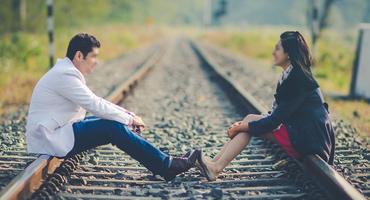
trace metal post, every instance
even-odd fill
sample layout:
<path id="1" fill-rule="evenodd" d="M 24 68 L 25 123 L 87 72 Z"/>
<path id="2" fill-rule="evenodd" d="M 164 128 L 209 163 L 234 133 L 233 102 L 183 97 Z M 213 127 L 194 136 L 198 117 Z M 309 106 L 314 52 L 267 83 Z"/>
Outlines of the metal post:
<path id="1" fill-rule="evenodd" d="M 54 25 L 53 20 L 53 0 L 47 0 L 47 14 L 48 16 L 47 20 L 47 24 L 49 44 L 49 54 L 50 68 L 53 66 L 54 62 L 54 34 L 53 29 Z"/>
<path id="2" fill-rule="evenodd" d="M 357 43 L 356 52 L 354 62 L 352 69 L 352 77 L 350 87 L 350 92 L 349 96 L 352 98 L 354 98 L 357 96 L 356 91 L 356 87 L 358 75 L 359 62 L 361 51 L 361 47 L 363 34 L 363 30 L 361 29 L 360 29 Z"/>
<path id="3" fill-rule="evenodd" d="M 211 25 L 212 21 L 212 0 L 204 0 L 203 17 L 203 25 L 206 27 Z"/>
<path id="4" fill-rule="evenodd" d="M 312 10 L 312 22 L 311 29 L 312 47 L 312 55 L 315 60 L 316 56 L 316 52 L 317 54 L 316 46 L 317 38 L 320 30 L 319 29 L 319 18 L 318 1 L 316 0 L 311 0 Z"/>

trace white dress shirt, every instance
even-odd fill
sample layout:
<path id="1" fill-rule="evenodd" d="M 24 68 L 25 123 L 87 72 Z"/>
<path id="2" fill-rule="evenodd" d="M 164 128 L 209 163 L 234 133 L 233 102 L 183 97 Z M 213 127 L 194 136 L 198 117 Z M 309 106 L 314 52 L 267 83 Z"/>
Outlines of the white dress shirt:
<path id="1" fill-rule="evenodd" d="M 86 110 L 99 118 L 113 120 L 127 125 L 131 125 L 135 114 L 102 98 L 97 96 L 86 86 L 86 82 L 83 75 L 73 64 L 68 57 L 62 59 L 58 59 L 54 67 L 47 72 L 37 83 L 33 91 L 28 113 L 26 129 L 26 135 L 27 151 L 30 153 L 46 154 L 54 156 L 64 156 L 74 147 L 74 136 L 72 124 L 85 118 Z"/>

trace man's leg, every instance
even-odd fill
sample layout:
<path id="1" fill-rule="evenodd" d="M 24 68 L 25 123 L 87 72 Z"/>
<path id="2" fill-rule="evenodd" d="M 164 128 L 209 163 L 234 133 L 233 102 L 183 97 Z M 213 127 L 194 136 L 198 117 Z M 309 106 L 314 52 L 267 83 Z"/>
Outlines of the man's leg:
<path id="1" fill-rule="evenodd" d="M 194 155 L 189 163 L 187 157 L 180 161 L 175 157 L 176 162 L 170 162 L 170 156 L 162 152 L 137 134 L 130 131 L 127 126 L 115 121 L 96 118 L 87 118 L 89 119 L 74 123 L 73 126 L 75 137 L 75 144 L 72 150 L 67 156 L 70 156 L 83 151 L 99 146 L 111 143 L 127 153 L 136 160 L 137 160 L 155 174 L 157 174 L 165 177 L 169 177 L 168 174 L 173 168 L 172 163 L 176 164 L 183 163 L 187 166 L 181 166 L 177 171 L 181 173 L 193 163 Z M 175 175 L 179 173 L 172 173 L 171 177 L 177 176 Z"/>
<path id="2" fill-rule="evenodd" d="M 163 175 L 163 174 L 168 168 L 170 160 L 170 156 L 160 151 L 144 139 L 131 131 L 124 125 L 118 122 L 114 121 L 96 118 L 90 118 L 73 124 L 73 128 L 75 136 L 75 143 L 74 147 L 68 156 L 99 146 L 111 143 L 115 145 L 136 160 L 137 160 L 155 174 Z"/>

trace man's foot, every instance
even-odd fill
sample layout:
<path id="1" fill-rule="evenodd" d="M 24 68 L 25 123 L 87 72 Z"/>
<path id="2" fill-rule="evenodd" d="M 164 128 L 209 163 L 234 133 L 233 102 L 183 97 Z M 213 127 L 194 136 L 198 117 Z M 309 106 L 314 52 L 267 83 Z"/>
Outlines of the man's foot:
<path id="1" fill-rule="evenodd" d="M 190 155 L 192 151 L 188 151 L 188 152 L 185 153 L 187 154 L 182 155 L 181 158 L 188 158 Z"/>
<path id="2" fill-rule="evenodd" d="M 208 181 L 215 181 L 217 177 L 218 173 L 216 173 L 216 171 L 211 168 L 209 161 L 208 162 L 204 156 L 202 156 L 202 152 L 200 152 L 200 156 L 198 157 L 199 169 L 200 169 L 202 174 L 206 177 Z"/>
<path id="3" fill-rule="evenodd" d="M 188 158 L 192 151 L 188 151 L 187 153 L 180 157 L 183 158 Z M 195 162 L 195 167 L 200 168 L 199 163 L 197 162 Z M 199 154 L 201 151 L 201 149 L 199 149 Z"/>
<path id="4" fill-rule="evenodd" d="M 200 151 L 198 150 L 193 150 L 189 152 L 188 153 L 188 157 L 174 157 L 172 160 L 171 165 L 169 168 L 167 173 L 164 177 L 164 178 L 166 181 L 170 181 L 176 177 L 179 174 L 187 171 L 194 166 L 200 154 Z"/>

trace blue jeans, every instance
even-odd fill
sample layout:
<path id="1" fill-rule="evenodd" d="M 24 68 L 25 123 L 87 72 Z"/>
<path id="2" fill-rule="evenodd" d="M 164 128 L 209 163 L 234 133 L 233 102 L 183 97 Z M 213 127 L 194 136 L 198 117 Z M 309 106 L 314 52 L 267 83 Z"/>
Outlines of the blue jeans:
<path id="1" fill-rule="evenodd" d="M 128 154 L 133 158 L 138 161 L 153 173 L 163 176 L 167 172 L 170 162 L 170 156 L 164 153 L 140 136 L 133 132 L 125 125 L 115 121 L 98 118 L 94 116 L 90 116 L 81 121 L 74 123 L 73 128 L 75 140 L 73 149 L 65 156 L 68 157 L 86 150 L 94 148 L 98 146 L 105 145 L 110 143 L 116 146 L 120 149 Z"/>

